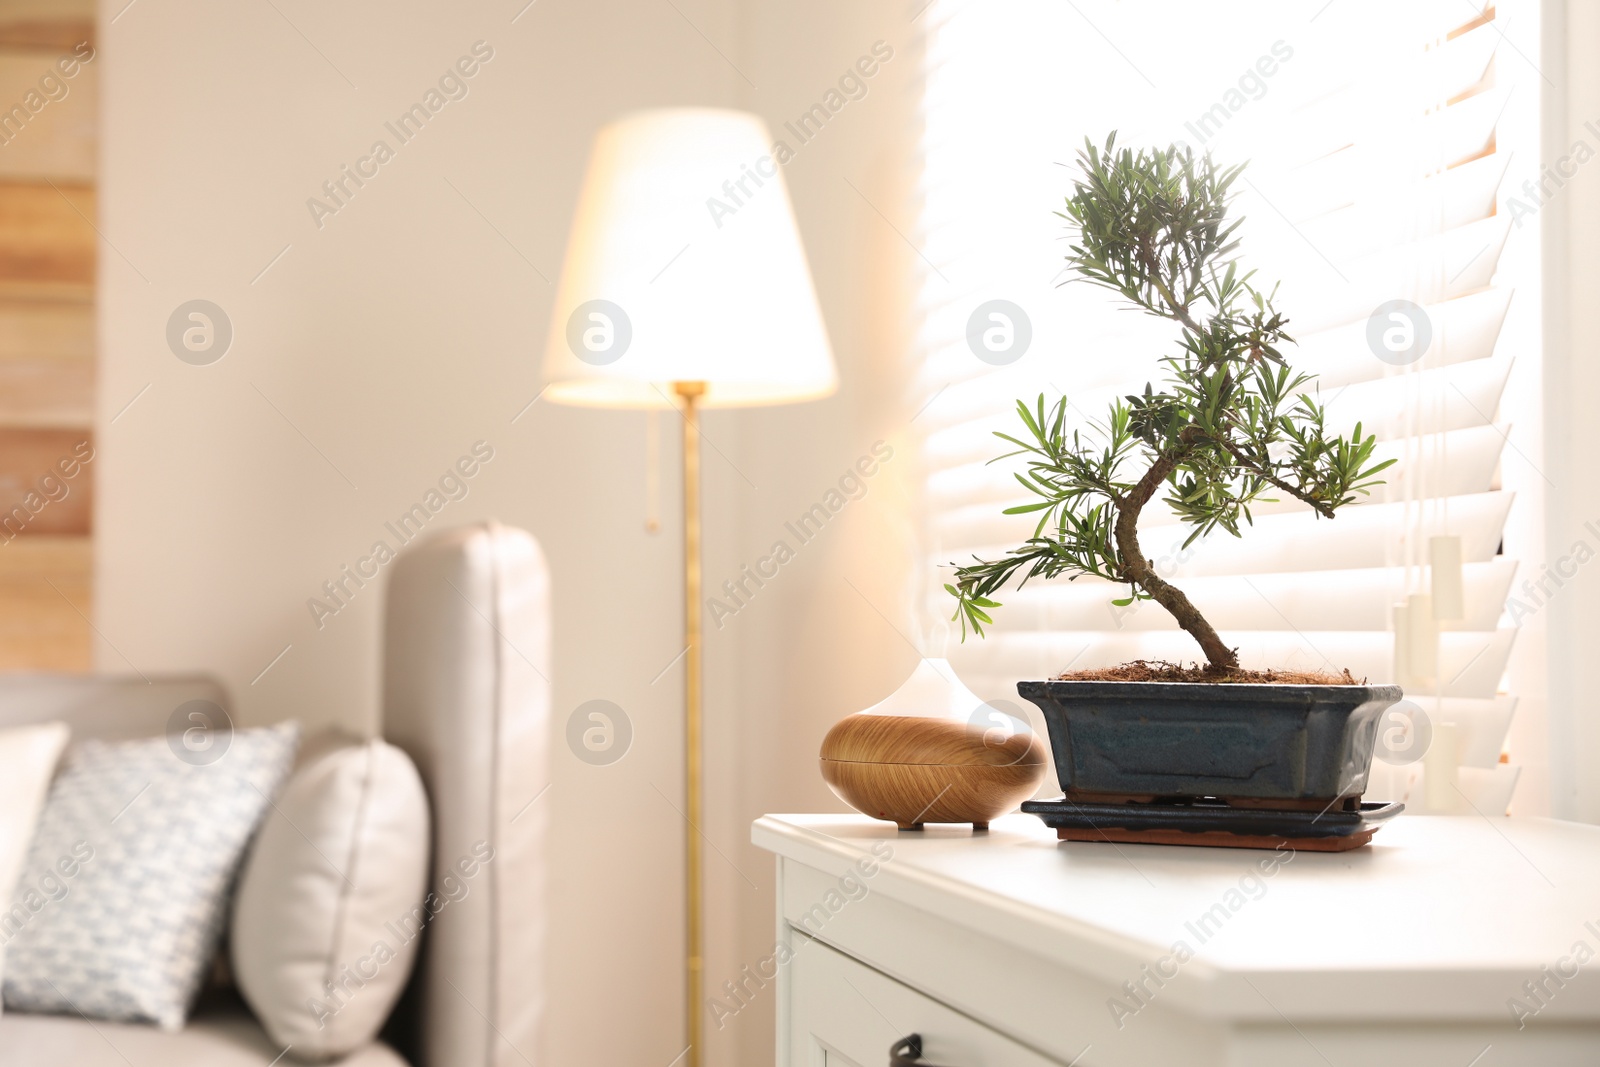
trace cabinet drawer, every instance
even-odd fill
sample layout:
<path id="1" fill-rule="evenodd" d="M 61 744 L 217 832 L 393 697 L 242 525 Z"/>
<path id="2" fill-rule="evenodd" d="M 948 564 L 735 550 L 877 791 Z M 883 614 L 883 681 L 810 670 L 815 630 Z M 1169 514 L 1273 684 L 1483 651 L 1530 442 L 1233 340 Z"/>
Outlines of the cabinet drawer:
<path id="1" fill-rule="evenodd" d="M 938 1067 L 1061 1067 L 1056 1061 L 1045 1058 L 935 1000 L 819 942 L 796 940 L 797 952 L 790 966 L 790 1023 L 786 1067 L 883 1067 L 890 1062 L 890 1047 L 912 1033 L 922 1036 L 922 1060 Z"/>

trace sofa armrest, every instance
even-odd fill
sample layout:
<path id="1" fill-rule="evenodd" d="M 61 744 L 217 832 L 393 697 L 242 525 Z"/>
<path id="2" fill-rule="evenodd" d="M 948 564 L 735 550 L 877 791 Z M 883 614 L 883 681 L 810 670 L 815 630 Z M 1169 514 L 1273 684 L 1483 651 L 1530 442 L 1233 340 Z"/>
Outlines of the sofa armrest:
<path id="1" fill-rule="evenodd" d="M 539 1026 L 543 1003 L 543 804 L 533 803 L 549 783 L 546 749 L 550 707 L 550 583 L 537 542 L 523 531 L 491 523 L 451 530 L 412 547 L 393 564 L 385 611 L 383 725 L 384 736 L 412 756 L 428 789 L 433 817 L 432 891 L 446 900 L 430 923 L 403 1017 L 414 1033 L 391 1030 L 391 1038 L 417 1067 L 522 1067 L 539 1062 Z M 493 859 L 475 864 L 489 848 Z"/>

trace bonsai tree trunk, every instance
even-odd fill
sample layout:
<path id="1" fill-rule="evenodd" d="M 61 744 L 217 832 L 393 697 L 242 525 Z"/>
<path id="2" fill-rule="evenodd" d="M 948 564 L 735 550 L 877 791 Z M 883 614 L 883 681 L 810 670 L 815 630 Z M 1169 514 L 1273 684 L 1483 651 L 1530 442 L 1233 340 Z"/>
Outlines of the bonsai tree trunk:
<path id="1" fill-rule="evenodd" d="M 1180 453 L 1160 456 L 1136 485 L 1118 504 L 1114 534 L 1126 579 L 1145 591 L 1174 617 L 1182 629 L 1189 633 L 1202 648 L 1211 668 L 1218 671 L 1239 669 L 1236 651 L 1225 645 L 1209 622 L 1204 618 L 1182 590 L 1161 578 L 1143 554 L 1137 539 L 1137 520 L 1142 510 L 1182 457 Z"/>

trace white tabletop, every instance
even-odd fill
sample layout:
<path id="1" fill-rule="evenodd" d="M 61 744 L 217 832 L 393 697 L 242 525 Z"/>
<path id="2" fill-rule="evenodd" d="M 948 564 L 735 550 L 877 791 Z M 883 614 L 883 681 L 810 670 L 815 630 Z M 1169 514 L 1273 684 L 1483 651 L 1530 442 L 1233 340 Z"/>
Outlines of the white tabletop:
<path id="1" fill-rule="evenodd" d="M 1330 980 L 1423 990 L 1422 1000 L 1463 1010 L 1505 1012 L 1505 998 L 1518 994 L 1521 982 L 1571 956 L 1580 941 L 1600 955 L 1600 827 L 1541 819 L 1400 816 L 1380 830 L 1368 847 L 1345 853 L 1296 852 L 1263 874 L 1275 854 L 1256 850 L 1063 842 L 1032 815 L 1007 816 L 982 835 L 960 826 L 931 826 L 923 832 L 898 832 L 892 825 L 855 815 L 768 815 L 755 823 L 752 839 L 761 847 L 811 866 L 841 871 L 878 841 L 890 841 L 895 853 L 871 882 L 871 890 L 1057 960 L 1114 976 L 1160 955 L 1181 940 L 1198 951 L 1189 972 L 1213 978 L 1209 1008 L 1225 1011 L 1230 978 L 1270 982 L 1289 998 L 1297 984 L 1304 1000 L 1328 995 Z M 1553 1016 L 1600 1019 L 1599 957 L 1552 1005 Z"/>

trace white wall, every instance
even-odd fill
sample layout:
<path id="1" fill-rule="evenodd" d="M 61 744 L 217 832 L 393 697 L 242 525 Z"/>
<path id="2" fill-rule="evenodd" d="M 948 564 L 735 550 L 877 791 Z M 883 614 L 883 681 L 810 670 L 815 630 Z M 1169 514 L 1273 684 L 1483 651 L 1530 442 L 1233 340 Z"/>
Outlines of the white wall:
<path id="1" fill-rule="evenodd" d="M 645 417 L 538 405 L 510 422 L 541 385 L 537 363 L 587 146 L 595 127 L 623 109 L 666 104 L 724 104 L 762 110 L 775 127 L 815 102 L 880 37 L 897 56 L 786 169 L 845 383 L 839 397 L 799 408 L 709 415 L 705 431 L 738 471 L 707 450 L 707 576 L 715 586 L 766 550 L 786 519 L 814 503 L 854 458 L 903 431 L 892 359 L 902 350 L 905 277 L 914 254 L 849 182 L 906 231 L 906 147 L 913 135 L 913 9 L 727 0 L 562 4 L 514 0 L 485 6 L 248 4 L 102 2 L 103 123 L 96 667 L 105 670 L 211 670 L 227 681 L 245 725 L 288 717 L 368 731 L 376 726 L 380 589 L 369 585 L 319 629 L 306 604 L 479 439 L 496 455 L 435 526 L 495 517 L 535 532 L 555 569 L 557 712 L 601 696 L 626 708 L 635 727 L 633 750 L 612 767 L 589 767 L 567 753 L 563 721 L 552 723 L 552 955 L 557 960 L 546 1052 L 549 1063 L 668 1063 L 680 1051 L 680 818 L 664 799 L 681 791 L 678 670 L 651 682 L 681 648 L 674 426 L 662 420 L 663 534 L 645 533 Z M 827 724 L 881 696 L 908 671 L 915 654 L 883 616 L 904 628 L 910 555 L 903 517 L 912 456 L 902 448 L 857 500 L 747 608 L 707 640 L 711 986 L 766 952 L 773 938 L 770 865 L 748 845 L 748 821 L 765 810 L 838 808 L 817 777 L 813 753 Z M 450 104 L 319 229 L 305 205 L 479 39 L 495 49 L 463 99 Z M 235 329 L 227 356 L 207 367 L 178 361 L 163 338 L 172 309 L 195 297 L 221 305 Z M 770 996 L 713 1037 L 714 1062 L 754 1064 L 771 1060 Z"/>

